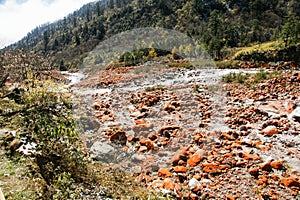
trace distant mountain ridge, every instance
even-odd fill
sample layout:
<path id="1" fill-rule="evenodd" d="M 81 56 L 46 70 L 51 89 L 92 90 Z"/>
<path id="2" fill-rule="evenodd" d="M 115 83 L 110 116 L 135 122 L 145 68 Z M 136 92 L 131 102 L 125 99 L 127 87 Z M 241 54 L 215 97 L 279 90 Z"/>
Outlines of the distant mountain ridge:
<path id="1" fill-rule="evenodd" d="M 67 16 L 63 19 L 53 23 L 40 26 L 31 31 L 28 35 L 18 42 L 6 48 L 10 50 L 23 49 L 27 51 L 35 52 L 49 56 L 54 67 L 67 68 L 79 66 L 87 54 L 102 41 L 118 33 L 135 28 L 148 27 L 160 27 L 177 30 L 190 36 L 201 44 L 215 57 L 221 57 L 220 52 L 223 47 L 239 47 L 248 45 L 254 43 L 258 43 L 275 40 L 281 37 L 282 29 L 287 20 L 287 16 L 292 12 L 298 19 L 300 15 L 300 2 L 296 0 L 276 0 L 272 1 L 262 0 L 177 0 L 173 1 L 167 0 L 104 0 L 87 4 L 78 10 Z"/>

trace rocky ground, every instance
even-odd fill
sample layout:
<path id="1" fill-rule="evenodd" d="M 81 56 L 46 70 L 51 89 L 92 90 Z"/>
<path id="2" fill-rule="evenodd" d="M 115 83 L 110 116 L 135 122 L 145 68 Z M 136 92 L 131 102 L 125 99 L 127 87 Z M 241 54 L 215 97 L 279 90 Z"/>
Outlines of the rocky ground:
<path id="1" fill-rule="evenodd" d="M 77 116 L 89 116 L 81 118 L 85 132 L 82 136 L 86 146 L 93 158 L 118 167 L 131 172 L 140 183 L 178 198 L 193 199 L 300 199 L 300 90 L 300 74 L 296 71 L 287 71 L 277 77 L 249 86 L 233 83 L 221 83 L 221 77 L 230 72 L 237 72 L 242 70 L 192 69 L 167 69 L 159 67 L 140 66 L 102 71 L 91 76 L 79 83 L 73 85 L 75 93 L 79 94 L 80 104 L 73 109 Z M 85 85 L 96 89 L 82 89 Z M 248 71 L 256 74 L 256 70 Z"/>

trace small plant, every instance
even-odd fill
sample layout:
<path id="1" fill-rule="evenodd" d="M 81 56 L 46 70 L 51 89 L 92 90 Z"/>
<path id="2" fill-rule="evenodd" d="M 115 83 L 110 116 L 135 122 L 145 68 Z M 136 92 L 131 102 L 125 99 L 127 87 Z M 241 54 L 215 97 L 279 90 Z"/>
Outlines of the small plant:
<path id="1" fill-rule="evenodd" d="M 235 74 L 233 73 L 229 73 L 231 74 L 225 75 L 222 77 L 222 82 L 228 83 L 232 83 L 234 80 L 234 78 Z"/>
<path id="2" fill-rule="evenodd" d="M 239 72 L 241 73 L 235 74 L 237 73 L 231 73 L 222 77 L 222 81 L 226 83 L 238 83 L 242 84 L 246 82 L 250 75 L 247 72 L 246 74 Z"/>
<path id="3" fill-rule="evenodd" d="M 283 71 L 281 70 L 275 70 L 271 73 L 271 77 L 278 78 L 280 78 L 282 75 Z M 293 74 L 292 71 L 291 74 Z"/>
<path id="4" fill-rule="evenodd" d="M 253 76 L 254 83 L 259 83 L 263 81 L 264 80 L 268 79 L 270 76 L 271 75 L 267 72 L 263 70 L 261 70 Z"/>
<path id="5" fill-rule="evenodd" d="M 193 92 L 195 93 L 199 93 L 200 86 L 196 84 L 193 86 Z"/>
<path id="6" fill-rule="evenodd" d="M 159 90 L 163 91 L 166 89 L 162 86 L 164 85 L 159 85 L 151 87 L 146 87 L 145 90 L 147 92 L 156 91 L 154 90 Z"/>

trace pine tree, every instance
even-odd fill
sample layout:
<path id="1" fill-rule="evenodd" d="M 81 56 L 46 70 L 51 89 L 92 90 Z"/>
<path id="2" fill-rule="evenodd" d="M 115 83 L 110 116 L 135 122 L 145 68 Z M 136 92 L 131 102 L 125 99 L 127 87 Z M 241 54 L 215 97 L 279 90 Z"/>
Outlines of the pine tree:
<path id="1" fill-rule="evenodd" d="M 43 39 L 44 49 L 45 54 L 46 53 L 48 49 L 49 37 L 48 31 L 45 31 L 43 34 Z"/>
<path id="2" fill-rule="evenodd" d="M 294 13 L 290 13 L 287 18 L 285 23 L 282 29 L 281 36 L 285 44 L 285 47 L 287 47 L 291 45 L 291 44 L 295 44 L 300 41 L 300 36 L 299 38 L 300 32 L 300 26 L 299 17 Z"/>

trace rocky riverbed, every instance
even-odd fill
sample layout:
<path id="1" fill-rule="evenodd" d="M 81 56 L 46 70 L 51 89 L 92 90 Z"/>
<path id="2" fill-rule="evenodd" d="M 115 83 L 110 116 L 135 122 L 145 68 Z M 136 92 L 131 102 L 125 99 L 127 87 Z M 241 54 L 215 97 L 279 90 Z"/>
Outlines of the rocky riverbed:
<path id="1" fill-rule="evenodd" d="M 300 176 L 300 74 L 296 71 L 285 71 L 281 76 L 248 86 L 232 83 L 221 83 L 221 77 L 229 73 L 242 71 L 255 74 L 258 70 L 223 70 L 210 68 L 194 69 L 166 69 L 162 67 L 148 68 L 143 66 L 100 71 L 86 78 L 79 74 L 71 79 L 81 76 L 84 80 L 72 82 L 73 91 L 79 96 L 79 106 L 75 106 L 74 111 L 81 120 L 84 133 L 82 137 L 91 156 L 95 159 L 131 172 L 140 183 L 178 198 L 195 199 L 300 199 Z"/>

